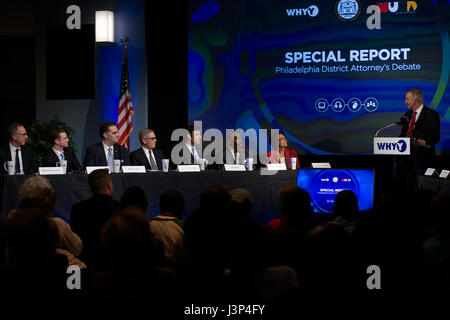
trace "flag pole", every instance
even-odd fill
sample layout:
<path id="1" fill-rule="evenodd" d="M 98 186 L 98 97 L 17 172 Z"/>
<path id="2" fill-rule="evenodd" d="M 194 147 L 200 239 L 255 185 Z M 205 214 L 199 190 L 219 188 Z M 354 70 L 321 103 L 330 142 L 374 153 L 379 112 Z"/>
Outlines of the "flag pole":
<path id="1" fill-rule="evenodd" d="M 121 39 L 120 42 L 121 45 L 124 45 L 124 50 L 127 50 L 127 46 L 130 41 L 130 38 L 124 35 Z M 130 142 L 130 138 L 128 135 L 127 139 L 128 151 L 129 154 L 130 152 L 131 147 Z"/>

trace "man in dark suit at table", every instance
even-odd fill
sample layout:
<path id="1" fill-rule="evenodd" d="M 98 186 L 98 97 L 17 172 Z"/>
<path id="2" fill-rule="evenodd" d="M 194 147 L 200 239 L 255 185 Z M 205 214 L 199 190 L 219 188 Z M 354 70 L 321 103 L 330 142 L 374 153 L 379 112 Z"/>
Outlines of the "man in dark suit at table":
<path id="1" fill-rule="evenodd" d="M 113 160 L 121 160 L 121 165 L 129 165 L 129 159 L 128 150 L 123 146 L 117 144 L 119 139 L 119 132 L 114 122 L 110 121 L 103 122 L 99 129 L 99 134 L 102 140 L 101 142 L 87 148 L 83 164 L 84 169 L 88 166 L 109 166 L 111 173 L 113 170 Z"/>
<path id="2" fill-rule="evenodd" d="M 89 266 L 95 265 L 99 269 L 104 268 L 107 264 L 104 251 L 101 244 L 100 236 L 102 228 L 107 221 L 114 215 L 119 208 L 120 202 L 113 199 L 112 197 L 114 190 L 112 181 L 107 169 L 98 169 L 90 173 L 88 177 L 89 186 L 93 194 L 91 198 L 80 202 L 72 206 L 70 221 L 71 230 L 76 233 L 83 241 L 83 251 L 79 258 Z"/>
<path id="3" fill-rule="evenodd" d="M 161 150 L 156 148 L 156 144 L 157 140 L 155 133 L 152 129 L 144 128 L 139 133 L 139 140 L 141 144 L 141 148 L 134 151 L 130 154 L 130 161 L 132 165 L 138 165 L 145 166 L 146 170 L 163 170 L 162 161 L 165 157 L 164 152 Z"/>
<path id="4" fill-rule="evenodd" d="M 241 136 L 236 130 L 227 134 L 225 147 L 223 153 L 224 157 L 223 162 L 225 164 L 234 164 L 245 165 L 246 159 L 251 157 L 248 147 L 246 149 Z"/>
<path id="5" fill-rule="evenodd" d="M 203 151 L 202 138 L 201 131 L 193 125 L 189 125 L 187 129 L 188 132 L 186 136 L 185 143 L 181 149 L 182 153 L 178 155 L 181 157 L 181 164 L 187 165 L 196 164 L 200 164 L 200 161 L 203 157 Z"/>
<path id="6" fill-rule="evenodd" d="M 25 128 L 22 124 L 18 123 L 12 123 L 8 128 L 9 139 L 9 143 L 0 147 L 0 165 L 2 174 L 7 172 L 4 167 L 4 163 L 7 161 L 13 161 L 15 168 L 15 174 L 31 174 L 35 172 L 35 167 L 33 157 L 33 153 L 31 148 L 25 145 L 26 141 L 28 140 L 28 136 Z"/>
<path id="7" fill-rule="evenodd" d="M 435 145 L 440 139 L 440 118 L 438 113 L 434 110 L 423 105 L 423 94 L 421 90 L 417 89 L 411 89 L 406 92 L 405 103 L 410 110 L 404 114 L 408 118 L 407 125 L 403 126 L 401 136 L 411 138 L 411 155 L 409 162 L 416 174 L 423 174 L 428 167 L 432 165 L 432 162 L 435 155 Z"/>
<path id="8" fill-rule="evenodd" d="M 43 161 L 43 166 L 48 167 L 52 167 L 56 166 L 56 163 L 62 160 L 67 160 L 67 172 L 78 171 L 82 169 L 80 164 L 75 154 L 73 149 L 69 147 L 69 139 L 65 130 L 63 129 L 58 129 L 50 131 L 50 138 L 52 139 L 53 145 L 52 149 L 44 156 Z"/>

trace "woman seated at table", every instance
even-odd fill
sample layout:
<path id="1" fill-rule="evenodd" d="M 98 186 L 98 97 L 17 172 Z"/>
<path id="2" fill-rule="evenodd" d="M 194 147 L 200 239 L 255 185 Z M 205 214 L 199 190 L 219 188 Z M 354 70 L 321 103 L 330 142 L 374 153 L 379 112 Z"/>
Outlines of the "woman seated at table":
<path id="1" fill-rule="evenodd" d="M 279 149 L 277 150 L 269 151 L 267 154 L 267 158 L 268 156 L 269 163 L 285 163 L 287 168 L 291 168 L 291 162 L 290 158 L 295 158 L 296 160 L 296 169 L 300 168 L 299 162 L 296 151 L 288 147 L 288 142 L 286 138 L 285 134 L 284 134 L 280 132 L 279 135 Z"/>

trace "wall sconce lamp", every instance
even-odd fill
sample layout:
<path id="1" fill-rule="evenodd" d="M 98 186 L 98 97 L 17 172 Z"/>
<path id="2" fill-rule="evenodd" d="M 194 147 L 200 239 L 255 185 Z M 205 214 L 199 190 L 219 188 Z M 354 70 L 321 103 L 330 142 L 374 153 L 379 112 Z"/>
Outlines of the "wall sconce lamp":
<path id="1" fill-rule="evenodd" d="M 96 11 L 95 20 L 96 42 L 105 43 L 114 43 L 114 12 L 110 11 Z"/>

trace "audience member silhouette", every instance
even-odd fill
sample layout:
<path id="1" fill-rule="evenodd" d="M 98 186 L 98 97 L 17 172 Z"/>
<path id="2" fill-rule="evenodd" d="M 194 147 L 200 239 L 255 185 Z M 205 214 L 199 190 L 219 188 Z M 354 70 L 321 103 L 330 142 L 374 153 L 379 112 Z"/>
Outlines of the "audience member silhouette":
<path id="1" fill-rule="evenodd" d="M 114 187 L 108 169 L 99 169 L 90 173 L 88 178 L 89 186 L 93 194 L 90 199 L 79 202 L 72 207 L 70 222 L 73 231 L 79 235 L 82 240 L 84 245 L 81 258 L 88 266 L 94 266 L 98 269 L 104 268 L 106 264 L 104 253 L 100 241 L 100 232 L 105 223 L 114 215 L 120 206 L 120 203 L 112 198 Z"/>
<path id="2" fill-rule="evenodd" d="M 133 207 L 129 207 L 122 210 L 108 221 L 104 226 L 101 233 L 101 242 L 105 249 L 106 255 L 109 261 L 110 269 L 97 275 L 93 281 L 93 295 L 99 297 L 115 298 L 122 297 L 131 298 L 154 297 L 162 299 L 166 298 L 170 295 L 175 295 L 175 273 L 169 269 L 154 266 L 154 258 L 153 251 L 154 245 L 153 238 L 150 231 L 147 219 L 142 215 L 142 211 L 138 208 Z"/>
<path id="3" fill-rule="evenodd" d="M 122 208 L 127 208 L 125 207 L 133 206 L 142 209 L 142 210 L 146 215 L 148 204 L 148 203 L 144 190 L 137 186 L 133 186 L 127 188 L 122 195 L 120 202 Z"/>
<path id="4" fill-rule="evenodd" d="M 29 298 L 61 298 L 63 293 L 67 293 L 66 286 L 66 270 L 68 266 L 67 256 L 56 253 L 58 238 L 58 231 L 52 220 L 48 218 L 45 212 L 35 208 L 26 208 L 22 209 L 18 209 L 15 215 L 6 221 L 8 231 L 6 235 L 7 242 L 6 251 L 6 264 L 0 267 L 0 296 L 10 298 L 14 297 Z"/>
<path id="5" fill-rule="evenodd" d="M 232 225 L 228 216 L 230 212 L 230 203 L 231 199 L 228 191 L 224 186 L 218 185 L 214 185 L 205 189 L 200 196 L 200 204 L 198 210 L 194 211 L 184 224 L 185 236 L 185 243 L 188 259 L 183 278 L 183 285 L 187 287 L 190 295 L 204 297 L 205 293 L 209 296 L 226 296 L 229 294 L 227 277 L 230 264 L 230 240 L 233 234 Z"/>
<path id="6" fill-rule="evenodd" d="M 364 276 L 356 250 L 353 238 L 343 228 L 329 224 L 316 226 L 309 234 L 305 244 L 305 251 L 304 260 L 300 269 L 306 292 L 309 295 L 340 296 L 354 296 L 365 286 Z"/>
<path id="7" fill-rule="evenodd" d="M 380 204 L 366 217 L 360 221 L 355 229 L 354 234 L 358 247 L 358 254 L 361 258 L 363 266 L 378 265 L 383 273 L 383 292 L 378 294 L 408 295 L 413 296 L 427 294 L 438 288 L 435 277 L 425 262 L 422 250 L 422 245 L 424 238 L 424 223 L 421 211 L 430 212 L 429 203 L 418 204 L 430 196 L 421 192 L 413 193 L 403 193 L 398 190 L 394 192 L 399 196 L 395 199 L 383 190 Z"/>
<path id="8" fill-rule="evenodd" d="M 39 176 L 34 176 L 27 179 L 18 190 L 18 199 L 19 197 L 18 209 L 36 209 L 43 213 L 46 217 L 52 221 L 56 228 L 58 235 L 56 252 L 67 256 L 69 265 L 76 265 L 82 268 L 86 268 L 85 264 L 77 258 L 80 254 L 84 245 L 78 235 L 73 232 L 68 224 L 63 220 L 53 216 L 53 209 L 56 199 L 56 195 L 50 183 L 45 177 Z M 18 211 L 13 209 L 9 214 L 10 217 L 16 215 Z"/>
<path id="9" fill-rule="evenodd" d="M 358 216 L 359 213 L 358 200 L 357 196 L 350 190 L 344 190 L 335 195 L 334 209 L 334 213 L 336 217 L 333 221 L 330 222 L 331 225 L 337 226 L 342 228 L 351 235 L 355 228 L 359 217 Z"/>
<path id="10" fill-rule="evenodd" d="M 183 221 L 181 220 L 184 210 L 184 198 L 178 191 L 172 190 L 167 190 L 160 196 L 160 214 L 149 222 L 150 230 L 156 239 L 160 241 L 163 247 L 165 257 L 169 263 L 170 266 L 175 266 L 180 263 L 180 259 L 183 257 L 184 245 L 184 230 L 182 229 Z"/>
<path id="11" fill-rule="evenodd" d="M 311 228 L 311 221 L 313 210 L 308 192 L 295 185 L 286 185 L 280 189 L 279 195 L 282 214 L 286 217 L 285 223 L 278 229 L 273 232 L 269 244 L 268 256 L 269 264 L 275 266 L 287 265 L 296 268 L 301 264 L 303 257 L 303 248 L 305 239 L 307 234 Z"/>
<path id="12" fill-rule="evenodd" d="M 435 273 L 439 279 L 441 285 L 440 288 L 444 294 L 450 294 L 450 217 L 448 213 L 450 206 L 450 193 L 443 193 L 434 197 L 431 204 L 432 220 L 435 226 L 436 232 L 435 236 L 428 239 L 424 243 L 422 248 L 424 252 L 427 264 L 431 267 L 433 273 Z"/>

